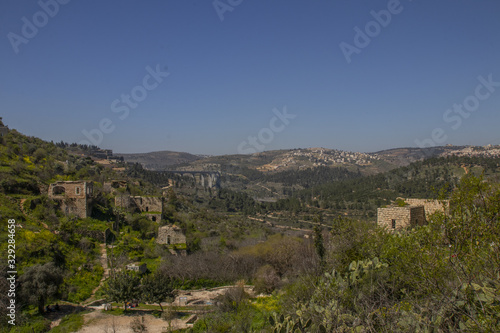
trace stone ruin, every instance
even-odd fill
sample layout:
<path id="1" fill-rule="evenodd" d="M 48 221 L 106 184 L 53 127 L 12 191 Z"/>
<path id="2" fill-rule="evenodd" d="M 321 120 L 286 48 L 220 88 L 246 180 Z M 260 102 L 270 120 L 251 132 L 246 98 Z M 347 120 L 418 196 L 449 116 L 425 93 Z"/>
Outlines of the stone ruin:
<path id="1" fill-rule="evenodd" d="M 126 195 L 120 195 L 115 197 L 115 206 L 127 209 L 131 209 L 137 212 L 143 213 L 146 216 L 151 220 L 155 222 L 160 222 L 163 211 L 163 197 L 134 196 Z"/>
<path id="2" fill-rule="evenodd" d="M 443 200 L 423 199 L 419 199 L 407 198 L 405 199 L 401 198 L 408 204 L 411 206 L 418 206 L 420 205 L 424 207 L 426 218 L 428 218 L 436 212 L 443 212 L 448 213 L 450 206 L 449 200 Z"/>
<path id="3" fill-rule="evenodd" d="M 60 181 L 55 183 L 50 184 L 48 191 L 49 198 L 58 202 L 61 210 L 67 215 L 75 215 L 81 218 L 86 218 L 91 216 L 92 209 L 92 205 L 93 183 L 85 181 Z"/>
<path id="4" fill-rule="evenodd" d="M 158 235 L 156 242 L 160 244 L 169 245 L 181 245 L 185 248 L 186 241 L 186 237 L 178 226 L 174 225 L 166 225 L 159 228 Z"/>
<path id="5" fill-rule="evenodd" d="M 436 212 L 447 212 L 449 209 L 449 200 L 443 200 L 421 199 L 416 199 L 406 198 L 408 199 L 398 198 L 403 200 L 409 205 L 401 207 L 394 206 L 383 208 L 378 208 L 377 213 L 377 224 L 392 230 L 413 226 L 424 225 L 432 214 Z"/>

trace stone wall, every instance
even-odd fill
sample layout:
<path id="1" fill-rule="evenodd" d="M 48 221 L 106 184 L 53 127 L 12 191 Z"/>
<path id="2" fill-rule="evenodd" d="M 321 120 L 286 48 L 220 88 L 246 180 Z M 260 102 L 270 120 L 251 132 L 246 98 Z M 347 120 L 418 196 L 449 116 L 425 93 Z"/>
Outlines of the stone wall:
<path id="1" fill-rule="evenodd" d="M 410 206 L 410 224 L 411 226 L 424 225 L 426 224 L 426 221 L 425 210 L 423 206 Z"/>
<path id="2" fill-rule="evenodd" d="M 92 205 L 93 182 L 77 181 L 62 181 L 50 184 L 48 191 L 49 198 L 58 202 L 61 210 L 67 215 L 75 215 L 81 218 L 90 217 L 92 208 L 91 203 Z"/>
<path id="3" fill-rule="evenodd" d="M 132 198 L 128 195 L 120 195 L 115 197 L 115 207 L 125 208 L 126 209 L 131 208 L 131 202 L 130 198 Z"/>
<path id="4" fill-rule="evenodd" d="M 163 226 L 159 228 L 158 235 L 156 242 L 160 244 L 170 245 L 179 244 L 185 244 L 186 242 L 186 238 L 181 229 L 178 227 L 174 225 L 166 225 L 168 226 Z"/>
<path id="5" fill-rule="evenodd" d="M 161 214 L 153 213 L 154 214 L 150 213 L 146 213 L 142 214 L 144 215 L 149 219 L 154 222 L 160 222 L 161 220 Z"/>
<path id="6" fill-rule="evenodd" d="M 410 226 L 422 225 L 426 223 L 425 216 L 424 206 L 406 206 L 404 207 L 398 207 L 378 208 L 377 213 L 377 224 L 380 226 L 385 227 L 389 229 L 398 229 Z"/>
<path id="7" fill-rule="evenodd" d="M 162 213 L 163 211 L 163 201 L 161 197 L 147 197 L 136 196 L 131 198 L 135 203 L 135 205 L 139 208 L 141 212 L 158 212 Z"/>
<path id="8" fill-rule="evenodd" d="M 97 240 L 102 243 L 106 243 L 111 234 L 112 234 L 109 228 L 103 231 L 95 230 L 90 230 L 82 228 L 76 229 L 76 233 L 86 237 L 93 238 Z"/>
<path id="9" fill-rule="evenodd" d="M 439 211 L 442 212 L 448 212 L 449 210 L 449 200 L 441 200 L 425 199 L 421 199 L 405 198 L 407 199 L 402 199 L 411 206 L 423 206 L 425 211 L 425 215 L 427 219 L 431 214 L 432 214 Z"/>
<path id="10" fill-rule="evenodd" d="M 154 221 L 158 222 L 161 220 L 161 216 L 163 212 L 163 197 L 128 196 L 130 195 L 121 195 L 116 197 L 115 198 L 115 206 L 127 209 L 133 209 L 145 214 L 148 218 Z"/>

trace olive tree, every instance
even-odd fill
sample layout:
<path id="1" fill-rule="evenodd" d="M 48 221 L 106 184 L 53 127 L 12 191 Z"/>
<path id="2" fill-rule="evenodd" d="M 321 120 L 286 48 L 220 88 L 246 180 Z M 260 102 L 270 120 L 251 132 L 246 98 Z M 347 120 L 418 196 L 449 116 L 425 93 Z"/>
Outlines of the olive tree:
<path id="1" fill-rule="evenodd" d="M 43 265 L 38 264 L 28 267 L 20 278 L 21 291 L 21 295 L 31 304 L 37 305 L 40 313 L 44 313 L 44 305 L 49 299 L 57 295 L 60 284 L 63 282 L 63 274 L 61 269 L 56 266 L 52 261 Z"/>

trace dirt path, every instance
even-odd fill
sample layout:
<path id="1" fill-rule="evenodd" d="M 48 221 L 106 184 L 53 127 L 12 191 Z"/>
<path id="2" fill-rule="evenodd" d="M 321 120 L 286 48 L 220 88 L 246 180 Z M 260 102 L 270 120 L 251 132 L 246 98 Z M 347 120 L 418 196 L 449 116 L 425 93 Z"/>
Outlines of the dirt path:
<path id="1" fill-rule="evenodd" d="M 99 260 L 104 270 L 103 275 L 98 286 L 93 290 L 89 298 L 83 302 L 81 303 L 83 304 L 87 304 L 92 301 L 98 289 L 101 288 L 104 283 L 104 282 L 109 275 L 110 270 L 108 266 L 107 253 L 106 243 L 101 244 L 100 245 L 100 256 Z"/>
<path id="2" fill-rule="evenodd" d="M 124 333 L 133 333 L 131 325 L 134 320 L 138 320 L 143 323 L 147 328 L 147 333 L 160 333 L 167 332 L 170 324 L 172 329 L 180 329 L 189 327 L 190 325 L 186 324 L 184 320 L 179 319 L 175 319 L 170 322 L 160 319 L 148 314 L 139 313 L 135 314 L 133 313 L 129 315 L 116 316 L 99 311 L 95 311 L 84 315 L 84 326 L 76 333 L 92 333 L 96 332 L 111 333 L 117 332 Z"/>
<path id="3" fill-rule="evenodd" d="M 26 198 L 22 198 L 21 200 L 20 198 L 20 208 L 22 213 L 26 218 L 27 216 L 27 212 L 25 211 L 24 204 L 27 199 Z"/>

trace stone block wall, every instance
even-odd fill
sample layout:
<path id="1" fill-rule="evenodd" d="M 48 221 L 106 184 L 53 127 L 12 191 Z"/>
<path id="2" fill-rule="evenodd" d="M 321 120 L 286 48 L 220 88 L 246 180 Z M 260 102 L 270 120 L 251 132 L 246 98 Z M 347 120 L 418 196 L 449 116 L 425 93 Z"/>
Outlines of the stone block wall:
<path id="1" fill-rule="evenodd" d="M 125 208 L 129 208 L 131 207 L 131 203 L 130 196 L 128 195 L 120 195 L 115 197 L 115 207 Z"/>
<path id="2" fill-rule="evenodd" d="M 377 224 L 380 226 L 385 227 L 389 229 L 399 228 L 407 226 L 410 224 L 410 212 L 409 207 L 390 207 L 386 208 L 377 208 Z M 395 223 L 392 223 L 394 219 Z"/>
<path id="3" fill-rule="evenodd" d="M 185 244 L 186 242 L 186 237 L 182 232 L 182 230 L 178 227 L 174 225 L 166 225 L 168 226 L 163 226 L 159 228 L 158 235 L 156 242 L 160 244 L 170 245 L 179 244 Z"/>
<path id="4" fill-rule="evenodd" d="M 378 208 L 377 213 L 377 224 L 380 226 L 385 227 L 389 229 L 398 229 L 410 226 L 421 225 L 425 224 L 425 212 L 423 206 L 407 206 L 403 207 L 396 207 Z"/>

